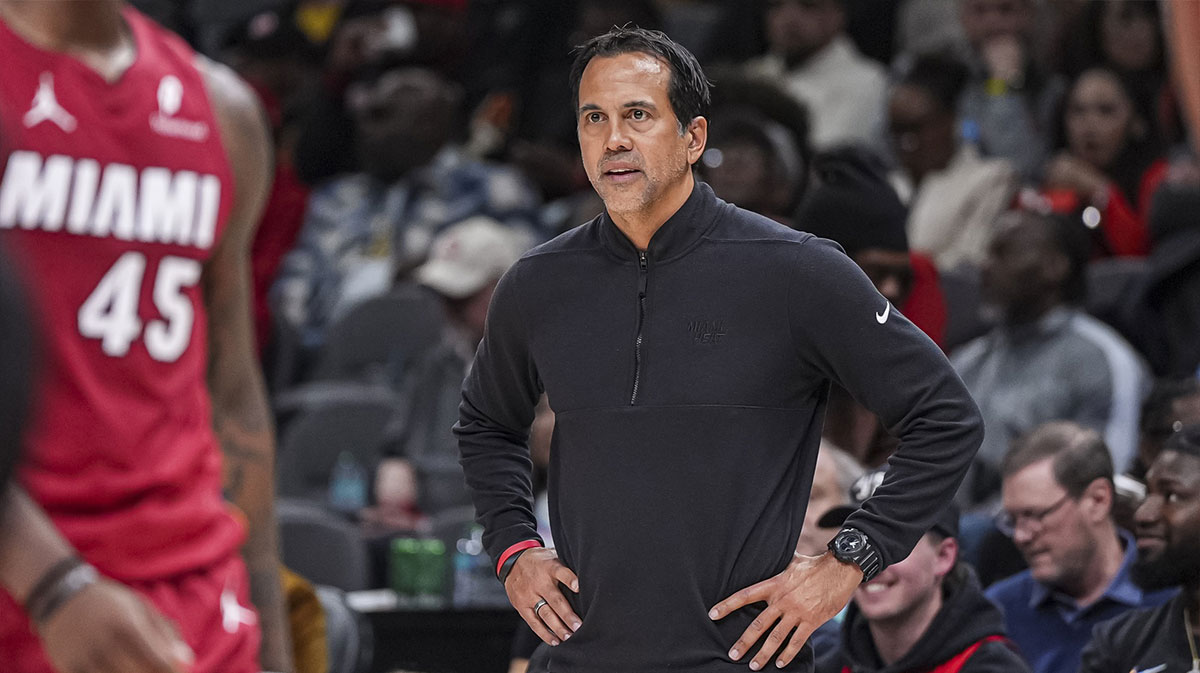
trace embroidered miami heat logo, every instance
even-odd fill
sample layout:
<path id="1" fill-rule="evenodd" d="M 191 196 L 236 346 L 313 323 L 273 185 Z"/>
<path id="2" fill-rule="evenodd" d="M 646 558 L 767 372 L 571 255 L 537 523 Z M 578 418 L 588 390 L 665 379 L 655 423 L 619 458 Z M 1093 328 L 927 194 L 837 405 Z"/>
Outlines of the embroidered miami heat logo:
<path id="1" fill-rule="evenodd" d="M 40 77 L 38 89 L 34 96 L 31 108 L 24 116 L 23 121 L 26 128 L 31 128 L 47 121 L 54 123 L 63 131 L 69 133 L 74 131 L 77 125 L 76 119 L 61 106 L 57 100 L 54 90 L 53 74 L 49 72 L 43 72 Z"/>
<path id="2" fill-rule="evenodd" d="M 198 142 L 205 140 L 209 133 L 209 126 L 206 122 L 184 119 L 176 116 L 182 108 L 184 89 L 182 82 L 174 74 L 162 77 L 157 92 L 158 110 L 151 114 L 149 121 L 151 128 L 160 135 Z"/>

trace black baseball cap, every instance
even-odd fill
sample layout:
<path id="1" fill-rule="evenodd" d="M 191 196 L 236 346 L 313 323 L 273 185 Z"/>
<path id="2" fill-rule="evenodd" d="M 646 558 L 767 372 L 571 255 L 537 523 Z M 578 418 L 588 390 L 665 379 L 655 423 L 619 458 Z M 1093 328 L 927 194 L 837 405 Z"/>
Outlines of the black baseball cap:
<path id="1" fill-rule="evenodd" d="M 858 509 L 874 492 L 884 478 L 885 470 L 881 468 L 866 473 L 855 481 L 849 490 L 849 494 L 852 504 L 835 507 L 824 513 L 816 524 L 824 528 L 840 527 L 850 515 Z M 947 537 L 958 538 L 960 513 L 957 505 L 951 501 L 940 513 L 931 529 Z"/>

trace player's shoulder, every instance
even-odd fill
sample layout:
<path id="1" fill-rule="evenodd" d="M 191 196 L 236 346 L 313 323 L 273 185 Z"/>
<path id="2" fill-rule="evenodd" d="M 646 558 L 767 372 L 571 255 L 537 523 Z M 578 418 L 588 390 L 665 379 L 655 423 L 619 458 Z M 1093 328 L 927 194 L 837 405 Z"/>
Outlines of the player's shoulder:
<path id="1" fill-rule="evenodd" d="M 228 67 L 198 54 L 194 57 L 196 66 L 203 78 L 215 119 L 220 129 L 225 151 L 237 181 L 243 185 L 241 192 L 250 196 L 246 201 L 254 204 L 270 189 L 273 156 L 269 126 L 265 113 L 257 96 L 250 86 Z"/>
<path id="2" fill-rule="evenodd" d="M 250 134 L 260 131 L 265 134 L 266 130 L 266 120 L 259 99 L 250 86 L 228 66 L 214 61 L 203 55 L 197 54 L 194 62 L 204 81 L 213 110 L 223 126 L 228 126 L 230 131 Z"/>

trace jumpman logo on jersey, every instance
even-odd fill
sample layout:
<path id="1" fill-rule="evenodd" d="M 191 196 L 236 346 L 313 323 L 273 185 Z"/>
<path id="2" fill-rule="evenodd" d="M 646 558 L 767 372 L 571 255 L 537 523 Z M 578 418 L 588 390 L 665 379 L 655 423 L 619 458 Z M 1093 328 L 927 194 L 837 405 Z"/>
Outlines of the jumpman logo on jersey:
<path id="1" fill-rule="evenodd" d="M 23 121 L 26 128 L 31 128 L 45 121 L 50 121 L 56 124 L 65 132 L 72 132 L 77 126 L 76 119 L 59 104 L 54 93 L 53 75 L 49 72 L 42 72 L 39 85 L 33 100 L 31 109 L 25 115 Z"/>
<path id="2" fill-rule="evenodd" d="M 222 623 L 224 630 L 228 633 L 236 633 L 242 624 L 252 626 L 257 623 L 257 615 L 254 611 L 243 606 L 238 601 L 237 595 L 228 581 L 220 597 L 220 606 L 222 614 Z"/>

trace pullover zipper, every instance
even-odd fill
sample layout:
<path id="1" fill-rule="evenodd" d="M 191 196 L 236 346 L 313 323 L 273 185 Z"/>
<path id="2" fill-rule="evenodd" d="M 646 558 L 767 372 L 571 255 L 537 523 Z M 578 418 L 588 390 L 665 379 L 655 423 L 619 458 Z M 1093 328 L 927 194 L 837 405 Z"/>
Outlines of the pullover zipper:
<path id="1" fill-rule="evenodd" d="M 643 340 L 642 332 L 645 315 L 645 302 L 647 290 L 647 277 L 648 273 L 647 252 L 639 251 L 638 313 L 637 332 L 635 342 L 635 370 L 630 405 L 636 404 L 639 389 L 641 368 L 642 367 L 641 348 Z"/>

